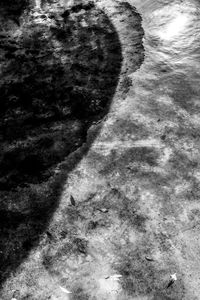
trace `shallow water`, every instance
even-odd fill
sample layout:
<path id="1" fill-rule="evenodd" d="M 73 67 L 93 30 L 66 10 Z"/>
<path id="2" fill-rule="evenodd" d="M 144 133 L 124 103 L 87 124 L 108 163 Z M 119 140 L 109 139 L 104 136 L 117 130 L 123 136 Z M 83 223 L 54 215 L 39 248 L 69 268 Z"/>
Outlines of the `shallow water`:
<path id="1" fill-rule="evenodd" d="M 132 274 L 128 279 L 124 279 L 122 285 L 124 289 L 122 294 L 113 299 L 195 299 L 199 299 L 199 272 L 200 266 L 197 258 L 200 247 L 200 242 L 198 234 L 199 222 L 200 170 L 199 166 L 200 156 L 200 141 L 199 137 L 200 117 L 200 3 L 196 1 L 133 1 L 128 2 L 136 8 L 143 18 L 145 58 L 143 63 L 139 70 L 129 75 L 132 80 L 132 85 L 125 100 L 121 101 L 120 97 L 113 100 L 110 117 L 104 126 L 101 134 L 94 144 L 90 155 L 80 168 L 88 170 L 87 164 L 95 166 L 94 174 L 98 173 L 99 181 L 106 177 L 116 187 L 131 199 L 136 194 L 139 199 L 140 210 L 148 219 L 145 223 L 146 233 L 135 233 L 138 229 L 138 223 L 133 230 L 135 236 L 132 243 L 127 243 L 127 247 L 135 249 L 126 254 L 126 249 L 117 255 L 122 261 L 118 271 L 124 270 L 123 261 L 128 260 L 125 271 Z M 178 283 L 174 289 L 165 292 L 163 288 L 170 272 L 178 274 Z M 145 265 L 141 258 L 148 248 L 155 256 L 158 264 L 154 267 Z M 87 191 L 87 183 L 82 178 L 77 193 Z M 117 229 L 115 234 L 120 236 L 121 231 Z M 116 28 L 119 32 L 124 24 Z M 65 191 L 73 189 L 73 185 Z M 140 279 L 136 276 L 140 271 Z"/>
<path id="2" fill-rule="evenodd" d="M 200 23 L 199 6 L 198 2 L 192 1 L 166 1 L 163 3 L 155 1 L 146 1 L 141 5 L 132 1 L 137 6 L 143 17 L 143 23 L 145 30 L 145 39 L 144 41 L 146 53 L 146 59 L 143 67 L 145 72 L 148 72 L 151 83 L 155 85 L 156 89 L 154 95 L 157 99 L 157 90 L 163 91 L 163 96 L 168 97 L 168 101 L 172 101 L 173 105 L 178 105 L 179 109 L 184 109 L 196 118 L 198 114 L 199 103 L 198 99 L 199 95 L 199 55 Z"/>
<path id="3" fill-rule="evenodd" d="M 174 268 L 169 264 L 171 272 L 179 269 L 179 283 L 183 280 L 185 295 L 179 292 L 168 299 L 199 299 L 199 263 L 196 257 L 199 252 L 200 242 L 196 230 L 192 231 L 191 227 L 195 228 L 199 221 L 199 216 L 194 220 L 190 215 L 199 212 L 199 203 L 200 179 L 199 175 L 200 143 L 199 137 L 200 121 L 200 12 L 200 3 L 196 1 L 139 1 L 130 1 L 131 4 L 135 5 L 142 16 L 145 35 L 144 39 L 145 59 L 141 69 L 132 75 L 133 87 L 129 93 L 129 98 L 119 112 L 118 116 L 127 111 L 126 105 L 133 112 L 125 115 L 130 117 L 133 122 L 139 123 L 144 130 L 150 132 L 148 139 L 144 138 L 134 143 L 136 148 L 140 145 L 152 146 L 156 149 L 160 149 L 163 154 L 160 158 L 160 167 L 154 170 L 146 166 L 137 165 L 137 172 L 143 172 L 138 183 L 141 188 L 152 192 L 158 196 L 154 198 L 154 205 L 150 209 L 151 203 L 147 204 L 148 209 L 152 210 L 151 214 L 155 220 L 149 223 L 149 232 L 163 231 L 174 238 L 169 238 L 171 244 L 169 261 L 174 261 Z M 167 299 L 163 294 L 156 293 L 153 299 Z M 168 225 L 162 219 L 162 212 L 166 218 Z M 160 202 L 165 209 L 157 209 Z M 162 254 L 162 263 L 166 258 L 166 254 Z M 141 296 L 133 299 L 144 299 Z M 173 230 L 166 227 L 171 225 Z M 163 191 L 160 193 L 160 186 Z M 147 196 L 146 201 L 150 201 Z"/>

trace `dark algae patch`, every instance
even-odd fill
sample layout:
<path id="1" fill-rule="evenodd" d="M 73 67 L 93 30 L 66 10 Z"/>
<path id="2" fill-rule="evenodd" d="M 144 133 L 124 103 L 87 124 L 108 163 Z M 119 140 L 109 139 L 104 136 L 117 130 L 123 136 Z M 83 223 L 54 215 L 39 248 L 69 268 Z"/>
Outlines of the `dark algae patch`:
<path id="1" fill-rule="evenodd" d="M 16 34 L 11 30 L 17 26 L 13 22 L 13 17 L 16 12 L 12 6 L 2 2 L 0 7 L 3 12 L 1 19 L 0 45 L 1 51 L 0 59 L 2 68 L 0 80 L 1 109 L 0 114 L 0 188 L 1 200 L 0 223 L 0 247 L 1 253 L 0 262 L 1 266 L 0 277 L 1 283 L 13 271 L 26 256 L 29 250 L 37 244 L 38 238 L 47 225 L 58 203 L 63 181 L 66 179 L 67 174 L 76 164 L 87 149 L 69 159 L 63 175 L 58 165 L 62 161 L 81 146 L 86 140 L 88 128 L 95 122 L 99 121 L 107 112 L 118 82 L 122 62 L 121 47 L 117 32 L 106 14 L 93 4 L 75 6 L 70 9 L 61 11 L 50 9 L 36 16 L 34 11 L 28 10 L 27 6 L 19 7 L 21 23 Z M 85 252 L 83 245 L 77 240 L 77 251 Z M 5 18 L 10 18 L 7 26 Z"/>
<path id="2" fill-rule="evenodd" d="M 69 255 L 74 254 L 83 257 L 87 257 L 89 250 L 88 240 L 73 234 L 74 228 L 78 219 L 87 224 L 86 229 L 89 233 L 110 225 L 109 220 L 104 224 L 104 217 L 100 216 L 95 219 L 87 220 L 84 211 L 79 211 L 77 199 L 71 197 L 71 206 L 66 209 L 67 225 L 58 236 L 49 230 L 48 226 L 52 217 L 58 206 L 63 187 L 68 175 L 87 152 L 101 128 L 101 124 L 93 127 L 88 138 L 89 129 L 104 118 L 108 111 L 119 81 L 123 61 L 122 48 L 117 31 L 107 14 L 92 2 L 75 5 L 66 9 L 50 0 L 41 2 L 43 10 L 34 9 L 31 1 L 25 1 L 19 5 L 19 1 L 14 1 L 8 5 L 4 0 L 0 5 L 0 55 L 1 71 L 0 82 L 0 99 L 1 103 L 0 118 L 0 263 L 0 285 L 11 275 L 27 256 L 32 248 L 38 246 L 41 235 L 46 235 L 47 243 L 51 246 L 43 257 L 43 266 L 51 272 L 51 267 L 56 259 L 62 259 L 63 251 Z M 145 228 L 145 221 L 133 209 L 128 216 L 129 223 L 134 218 L 132 226 L 143 232 Z M 63 239 L 67 237 L 69 241 L 61 250 L 51 249 L 58 238 Z M 82 287 L 77 284 L 77 288 L 74 292 L 75 299 L 88 299 L 88 295 L 83 293 Z M 125 199 L 124 207 L 119 213 L 119 217 L 123 220 L 123 210 L 132 208 L 129 200 Z M 143 60 L 143 48 L 141 44 L 141 60 L 136 64 L 130 65 L 129 71 L 137 69 Z M 154 165 L 156 159 L 149 151 L 144 157 Z M 122 92 L 128 91 L 131 82 L 125 80 Z M 104 208 L 99 207 L 105 215 L 110 210 L 105 204 Z M 123 5 L 123 10 L 131 8 Z M 16 4 L 19 9 L 14 8 Z"/>
<path id="3" fill-rule="evenodd" d="M 0 162 L 0 189 L 8 190 L 21 184 L 32 183 L 39 183 L 47 179 L 51 174 L 50 170 L 67 155 L 77 149 L 85 140 L 88 128 L 92 122 L 100 119 L 104 114 L 114 92 L 118 79 L 122 60 L 120 46 L 117 34 L 113 26 L 106 15 L 92 5 L 88 5 L 81 7 L 77 6 L 66 12 L 59 14 L 57 12 L 46 14 L 47 22 L 38 23 L 30 16 L 20 28 L 20 34 L 16 37 L 9 36 L 10 32 L 0 40 L 2 52 L 2 59 L 3 71 L 0 83 L 1 105 L 1 119 L 0 124 L 1 144 L 2 148 Z M 111 50 L 115 46 L 115 53 Z"/>

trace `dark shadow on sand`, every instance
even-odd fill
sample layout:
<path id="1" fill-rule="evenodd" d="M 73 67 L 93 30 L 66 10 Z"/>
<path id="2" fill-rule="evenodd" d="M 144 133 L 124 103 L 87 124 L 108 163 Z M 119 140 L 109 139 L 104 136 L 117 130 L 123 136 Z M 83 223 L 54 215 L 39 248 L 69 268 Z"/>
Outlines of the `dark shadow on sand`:
<path id="1" fill-rule="evenodd" d="M 1 206 L 0 211 L 0 263 L 1 267 L 0 274 L 1 283 L 16 269 L 25 258 L 33 247 L 37 245 L 41 234 L 45 231 L 58 205 L 61 192 L 68 175 L 87 152 L 100 128 L 100 125 L 91 139 L 86 144 L 87 132 L 92 124 L 102 119 L 107 113 L 118 82 L 122 60 L 121 47 L 117 32 L 105 13 L 92 4 L 85 7 L 75 7 L 62 13 L 48 13 L 40 18 L 47 18 L 46 22 L 36 22 L 27 18 L 27 23 L 20 27 L 22 31 L 21 37 L 13 38 L 8 31 L 1 34 L 0 45 L 3 55 L 2 59 L 3 73 L 0 82 L 1 106 L 0 134 L 1 142 L 0 171 Z M 8 15 L 13 12 L 7 8 Z M 45 24 L 51 22 L 50 28 Z"/>
<path id="2" fill-rule="evenodd" d="M 121 46 L 117 32 L 107 15 L 91 3 L 86 5 L 77 6 L 62 12 L 49 12 L 39 16 L 34 20 L 28 17 L 25 23 L 20 26 L 21 34 L 14 39 L 9 30 L 0 31 L 1 64 L 3 73 L 0 79 L 1 110 L 0 115 L 0 236 L 0 284 L 22 263 L 32 248 L 38 245 L 41 234 L 45 232 L 52 217 L 59 204 L 59 199 L 68 175 L 87 152 L 101 128 L 99 124 L 87 140 L 88 130 L 91 126 L 104 118 L 108 112 L 112 99 L 117 87 L 122 63 L 122 53 Z M 12 18 L 12 11 L 5 4 L 5 16 Z M 0 8 L 4 8 L 3 3 Z"/>

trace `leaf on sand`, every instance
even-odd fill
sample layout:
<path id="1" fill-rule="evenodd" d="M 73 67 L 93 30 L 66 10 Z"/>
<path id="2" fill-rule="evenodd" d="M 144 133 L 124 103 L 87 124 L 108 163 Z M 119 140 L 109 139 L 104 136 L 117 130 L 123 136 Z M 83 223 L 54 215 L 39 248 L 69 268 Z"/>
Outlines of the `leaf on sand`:
<path id="1" fill-rule="evenodd" d="M 106 208 L 100 208 L 99 211 L 105 213 L 109 212 L 108 211 L 108 209 Z"/>
<path id="2" fill-rule="evenodd" d="M 153 261 L 155 260 L 151 257 L 147 256 L 144 258 L 148 261 Z"/>
<path id="3" fill-rule="evenodd" d="M 60 288 L 64 293 L 71 294 L 71 292 L 64 288 L 60 286 L 59 285 Z"/>
<path id="4" fill-rule="evenodd" d="M 71 205 L 76 206 L 76 203 L 74 198 L 71 194 L 70 199 Z"/>

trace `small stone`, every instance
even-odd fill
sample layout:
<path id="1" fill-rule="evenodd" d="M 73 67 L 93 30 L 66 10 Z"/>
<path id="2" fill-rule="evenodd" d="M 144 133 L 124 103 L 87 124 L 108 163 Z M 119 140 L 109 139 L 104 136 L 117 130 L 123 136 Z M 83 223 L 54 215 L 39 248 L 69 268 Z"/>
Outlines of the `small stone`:
<path id="1" fill-rule="evenodd" d="M 55 169 L 54 172 L 56 174 L 58 174 L 60 172 L 59 169 Z"/>
<path id="2" fill-rule="evenodd" d="M 115 281 L 117 281 L 123 276 L 120 274 L 115 274 L 109 277 L 111 278 L 111 279 Z"/>
<path id="3" fill-rule="evenodd" d="M 174 274 L 170 275 L 170 279 L 174 281 L 177 281 L 177 276 L 175 272 Z"/>

